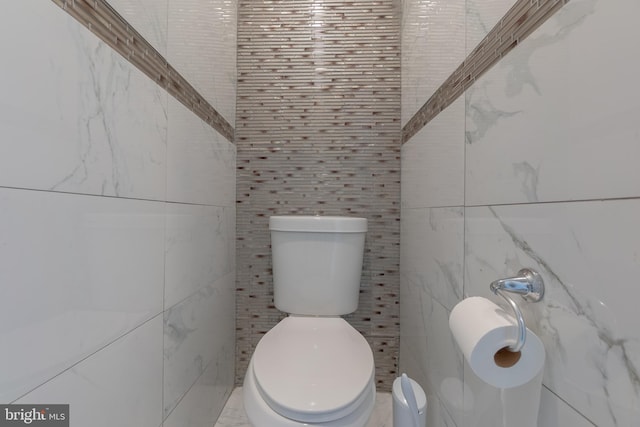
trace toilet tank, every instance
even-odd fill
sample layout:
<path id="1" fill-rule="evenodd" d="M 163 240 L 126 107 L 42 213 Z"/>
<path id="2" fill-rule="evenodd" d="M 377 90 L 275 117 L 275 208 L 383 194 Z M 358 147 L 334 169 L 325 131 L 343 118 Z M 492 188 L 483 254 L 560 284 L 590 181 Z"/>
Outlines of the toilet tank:
<path id="1" fill-rule="evenodd" d="M 269 221 L 274 287 L 274 301 L 277 308 L 286 313 L 302 315 L 344 315 L 357 310 L 367 222 L 366 218 L 327 216 L 272 216 Z"/>

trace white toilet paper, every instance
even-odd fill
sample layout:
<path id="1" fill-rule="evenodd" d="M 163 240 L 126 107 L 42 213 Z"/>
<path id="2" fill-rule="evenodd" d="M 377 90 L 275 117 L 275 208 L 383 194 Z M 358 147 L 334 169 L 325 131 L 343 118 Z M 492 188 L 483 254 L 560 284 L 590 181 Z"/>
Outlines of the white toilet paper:
<path id="1" fill-rule="evenodd" d="M 544 366 L 545 352 L 542 342 L 534 333 L 527 329 L 525 345 L 520 352 L 514 353 L 509 351 L 505 348 L 515 343 L 517 334 L 517 323 L 514 317 L 488 299 L 480 297 L 471 297 L 465 299 L 456 305 L 452 311 L 449 320 L 450 329 L 470 367 L 481 380 L 497 388 L 513 388 L 527 383 L 539 374 Z"/>

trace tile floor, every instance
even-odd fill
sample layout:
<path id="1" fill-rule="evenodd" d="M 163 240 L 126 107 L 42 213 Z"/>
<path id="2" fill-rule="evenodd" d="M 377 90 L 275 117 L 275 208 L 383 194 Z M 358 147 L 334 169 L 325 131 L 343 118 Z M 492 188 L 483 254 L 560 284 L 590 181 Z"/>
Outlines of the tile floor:
<path id="1" fill-rule="evenodd" d="M 235 388 L 227 402 L 215 426 L 216 427 L 251 427 L 251 426 L 244 412 L 242 396 L 242 387 Z M 378 392 L 376 396 L 376 404 L 372 415 L 366 427 L 392 427 L 392 403 L 391 394 Z"/>

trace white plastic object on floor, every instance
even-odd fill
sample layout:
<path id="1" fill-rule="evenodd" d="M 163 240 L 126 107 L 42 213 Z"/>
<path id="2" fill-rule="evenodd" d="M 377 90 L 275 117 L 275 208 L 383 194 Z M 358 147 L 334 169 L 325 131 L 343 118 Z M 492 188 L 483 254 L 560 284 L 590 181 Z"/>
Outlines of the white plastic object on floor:
<path id="1" fill-rule="evenodd" d="M 392 387 L 393 409 L 393 427 L 426 427 L 426 417 L 427 401 L 425 393 L 419 384 L 405 374 L 395 379 Z"/>

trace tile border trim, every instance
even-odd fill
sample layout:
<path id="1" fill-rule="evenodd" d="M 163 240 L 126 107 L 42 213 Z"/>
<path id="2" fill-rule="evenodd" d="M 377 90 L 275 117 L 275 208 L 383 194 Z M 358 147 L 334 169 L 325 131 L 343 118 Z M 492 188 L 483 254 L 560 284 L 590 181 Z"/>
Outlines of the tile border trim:
<path id="1" fill-rule="evenodd" d="M 195 88 L 148 42 L 116 11 L 104 0 L 51 0 L 110 46 L 132 64 L 154 81 L 171 95 L 223 136 L 230 142 L 234 143 L 235 130 Z"/>
<path id="2" fill-rule="evenodd" d="M 570 0 L 517 0 L 515 3 L 467 57 L 408 122 L 402 129 L 401 144 L 406 143 L 428 123 L 460 96 L 481 76 Z"/>

